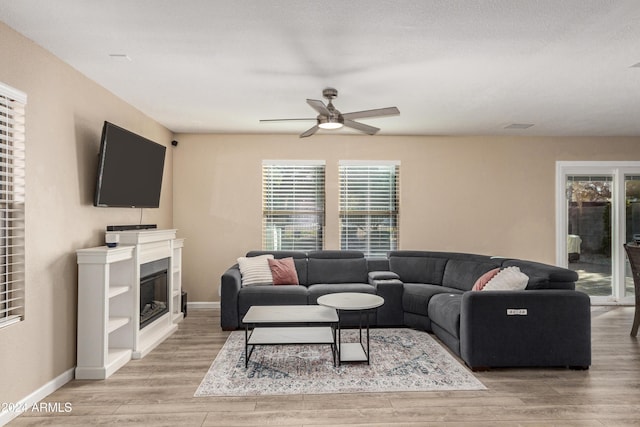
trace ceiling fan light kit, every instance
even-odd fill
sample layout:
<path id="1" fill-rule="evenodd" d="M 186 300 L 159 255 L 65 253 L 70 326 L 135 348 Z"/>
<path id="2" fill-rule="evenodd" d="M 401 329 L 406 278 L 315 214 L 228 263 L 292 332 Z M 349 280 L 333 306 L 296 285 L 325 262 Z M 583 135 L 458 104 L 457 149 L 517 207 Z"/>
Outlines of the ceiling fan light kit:
<path id="1" fill-rule="evenodd" d="M 329 130 L 333 130 L 342 128 L 344 120 L 340 120 L 340 118 L 336 119 L 330 117 L 328 118 L 322 117 L 321 119 L 320 115 L 317 119 L 318 121 L 318 127 L 322 129 Z"/>
<path id="2" fill-rule="evenodd" d="M 387 116 L 400 114 L 398 107 L 391 107 L 347 113 L 343 114 L 333 106 L 332 100 L 338 96 L 338 91 L 333 88 L 325 88 L 323 91 L 323 97 L 329 101 L 326 105 L 321 100 L 307 99 L 307 103 L 319 114 L 316 118 L 316 125 L 299 135 L 301 138 L 310 136 L 316 133 L 318 129 L 331 130 L 337 130 L 344 126 L 355 129 L 370 135 L 376 134 L 381 129 L 354 121 L 354 119 Z M 313 119 L 267 119 L 260 122 L 266 122 L 296 120 L 315 120 Z"/>

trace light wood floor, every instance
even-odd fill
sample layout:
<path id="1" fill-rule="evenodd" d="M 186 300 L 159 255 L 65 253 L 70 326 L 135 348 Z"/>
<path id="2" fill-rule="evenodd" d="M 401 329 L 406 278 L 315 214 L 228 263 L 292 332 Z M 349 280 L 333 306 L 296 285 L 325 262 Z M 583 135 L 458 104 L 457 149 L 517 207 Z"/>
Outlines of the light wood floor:
<path id="1" fill-rule="evenodd" d="M 219 328 L 219 310 L 191 310 L 177 332 L 142 360 L 132 361 L 105 381 L 72 381 L 47 398 L 46 402 L 72 405 L 71 413 L 26 413 L 11 422 L 11 426 L 75 425 L 194 426 L 395 426 L 503 426 L 526 425 L 617 426 L 640 425 L 640 338 L 629 337 L 633 314 L 632 308 L 597 307 L 592 310 L 593 365 L 589 371 L 574 371 L 563 369 L 497 369 L 475 374 L 488 387 L 488 391 L 349 394 L 237 398 L 194 398 L 193 394 L 228 335 Z"/>

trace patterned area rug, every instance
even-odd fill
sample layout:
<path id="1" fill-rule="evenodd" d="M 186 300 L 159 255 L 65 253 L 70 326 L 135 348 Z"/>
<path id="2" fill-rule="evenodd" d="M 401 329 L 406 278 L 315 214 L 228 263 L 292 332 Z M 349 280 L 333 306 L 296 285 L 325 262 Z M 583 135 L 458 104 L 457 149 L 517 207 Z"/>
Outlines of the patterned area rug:
<path id="1" fill-rule="evenodd" d="M 195 397 L 214 396 L 245 396 L 268 395 L 343 393 L 414 391 L 479 390 L 487 388 L 427 333 L 408 329 L 371 329 L 371 364 L 345 364 L 334 368 L 330 345 L 318 345 L 257 346 L 250 358 L 249 367 L 245 370 L 244 331 L 232 332 L 195 393 Z M 343 329 L 343 342 L 357 341 L 357 331 Z"/>

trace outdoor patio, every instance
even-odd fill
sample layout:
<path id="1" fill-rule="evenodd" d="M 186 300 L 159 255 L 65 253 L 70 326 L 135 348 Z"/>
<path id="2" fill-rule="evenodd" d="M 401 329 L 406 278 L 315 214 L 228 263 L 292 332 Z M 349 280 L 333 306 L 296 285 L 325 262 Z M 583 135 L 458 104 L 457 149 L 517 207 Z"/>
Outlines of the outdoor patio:
<path id="1" fill-rule="evenodd" d="M 578 262 L 570 262 L 568 268 L 579 273 L 579 279 L 576 285 L 576 289 L 584 292 L 591 296 L 607 296 L 611 295 L 611 282 L 612 278 L 611 269 L 611 259 L 600 256 L 588 255 L 583 254 Z M 634 286 L 629 265 L 627 261 L 626 266 L 626 279 L 625 281 L 626 295 L 634 295 Z"/>

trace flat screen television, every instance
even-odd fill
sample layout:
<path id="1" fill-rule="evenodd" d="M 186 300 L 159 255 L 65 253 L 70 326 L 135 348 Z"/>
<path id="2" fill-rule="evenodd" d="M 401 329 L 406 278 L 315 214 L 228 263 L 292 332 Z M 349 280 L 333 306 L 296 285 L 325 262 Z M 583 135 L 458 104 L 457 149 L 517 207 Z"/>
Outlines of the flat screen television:
<path id="1" fill-rule="evenodd" d="M 102 132 L 96 187 L 94 199 L 94 206 L 103 207 L 120 207 L 153 208 L 159 207 L 166 147 L 115 125 L 105 121 Z"/>

